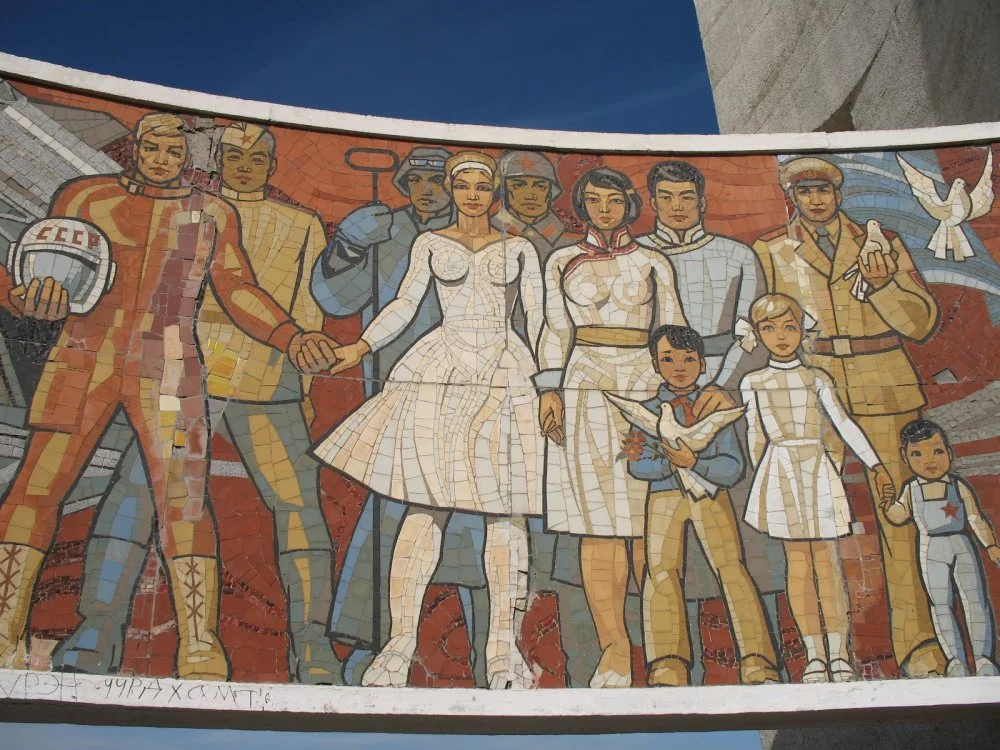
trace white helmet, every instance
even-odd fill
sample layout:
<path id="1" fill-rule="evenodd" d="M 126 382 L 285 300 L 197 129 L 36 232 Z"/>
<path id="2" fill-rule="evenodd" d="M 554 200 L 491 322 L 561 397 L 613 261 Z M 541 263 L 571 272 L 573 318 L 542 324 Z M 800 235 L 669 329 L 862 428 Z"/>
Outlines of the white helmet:
<path id="1" fill-rule="evenodd" d="M 47 217 L 39 220 L 27 227 L 9 256 L 8 269 L 16 284 L 27 286 L 32 280 L 52 277 L 68 291 L 70 313 L 88 314 L 113 284 L 117 266 L 111 259 L 111 248 L 108 238 L 97 226 L 79 219 L 62 217 Z"/>

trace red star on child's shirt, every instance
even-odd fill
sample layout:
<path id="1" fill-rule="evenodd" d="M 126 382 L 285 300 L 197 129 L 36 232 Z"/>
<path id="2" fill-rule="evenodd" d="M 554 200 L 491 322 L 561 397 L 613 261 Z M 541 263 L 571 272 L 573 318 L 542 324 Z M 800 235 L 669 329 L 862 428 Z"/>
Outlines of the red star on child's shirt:
<path id="1" fill-rule="evenodd" d="M 959 507 L 948 502 L 943 508 L 943 513 L 949 518 L 954 518 L 958 515 Z"/>

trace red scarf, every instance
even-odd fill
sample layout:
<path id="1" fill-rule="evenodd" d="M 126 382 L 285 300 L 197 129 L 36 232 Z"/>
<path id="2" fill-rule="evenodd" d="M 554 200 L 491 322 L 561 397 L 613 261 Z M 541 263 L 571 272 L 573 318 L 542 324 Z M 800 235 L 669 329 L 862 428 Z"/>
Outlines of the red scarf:
<path id="1" fill-rule="evenodd" d="M 584 262 L 603 259 L 632 252 L 639 247 L 629 234 L 628 227 L 624 226 L 614 231 L 609 244 L 603 235 L 592 227 L 588 227 L 586 238 L 577 245 L 583 251 L 570 260 L 565 267 L 563 273 L 564 278 L 575 268 Z"/>

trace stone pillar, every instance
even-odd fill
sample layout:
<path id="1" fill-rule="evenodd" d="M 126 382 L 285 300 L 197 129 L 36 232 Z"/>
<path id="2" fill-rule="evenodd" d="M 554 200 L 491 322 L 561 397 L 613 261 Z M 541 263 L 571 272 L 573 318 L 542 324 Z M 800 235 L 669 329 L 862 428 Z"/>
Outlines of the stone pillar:
<path id="1" fill-rule="evenodd" d="M 992 0 L 858 0 L 818 3 L 795 0 L 695 0 L 721 133 L 795 132 L 910 128 L 1000 120 L 1000 54 L 996 53 L 1000 32 L 1000 4 Z"/>

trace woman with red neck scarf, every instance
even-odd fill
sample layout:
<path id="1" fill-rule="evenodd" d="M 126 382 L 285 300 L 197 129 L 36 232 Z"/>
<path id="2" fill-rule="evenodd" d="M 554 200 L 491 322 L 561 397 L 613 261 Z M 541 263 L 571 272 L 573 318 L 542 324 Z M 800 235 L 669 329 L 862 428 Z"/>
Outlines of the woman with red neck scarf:
<path id="1" fill-rule="evenodd" d="M 644 575 L 644 510 L 649 484 L 629 477 L 625 459 L 618 460 L 629 425 L 601 393 L 607 390 L 635 400 L 650 399 L 656 386 L 647 347 L 650 332 L 661 324 L 685 325 L 669 261 L 656 251 L 635 244 L 627 227 L 640 215 L 642 202 L 628 176 L 608 168 L 597 168 L 584 175 L 574 187 L 572 201 L 577 215 L 589 225 L 584 242 L 552 252 L 545 265 L 545 320 L 539 344 L 539 372 L 534 379 L 540 392 L 539 419 L 542 432 L 548 437 L 545 516 L 547 530 L 579 536 L 582 581 L 603 653 L 589 685 L 594 688 L 631 686 L 631 647 L 624 618 L 629 571 L 629 545 L 637 583 Z"/>

